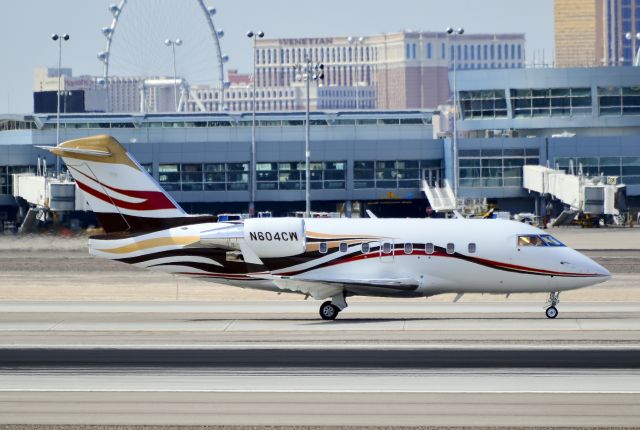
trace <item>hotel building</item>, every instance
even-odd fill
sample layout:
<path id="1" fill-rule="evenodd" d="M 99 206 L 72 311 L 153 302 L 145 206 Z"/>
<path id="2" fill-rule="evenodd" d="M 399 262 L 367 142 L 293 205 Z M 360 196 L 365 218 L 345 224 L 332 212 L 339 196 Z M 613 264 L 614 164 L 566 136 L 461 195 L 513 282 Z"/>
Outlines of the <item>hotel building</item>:
<path id="1" fill-rule="evenodd" d="M 556 67 L 586 67 L 631 65 L 640 45 L 640 41 L 636 36 L 640 31 L 640 0 L 555 0 L 554 7 L 554 14 Z"/>

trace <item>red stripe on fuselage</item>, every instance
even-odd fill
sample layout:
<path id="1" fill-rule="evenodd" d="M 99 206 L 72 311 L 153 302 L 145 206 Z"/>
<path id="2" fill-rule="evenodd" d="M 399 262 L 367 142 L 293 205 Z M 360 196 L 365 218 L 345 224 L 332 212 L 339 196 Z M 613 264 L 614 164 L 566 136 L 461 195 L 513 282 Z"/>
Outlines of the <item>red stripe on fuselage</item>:
<path id="1" fill-rule="evenodd" d="M 542 269 L 539 269 L 499 262 L 485 259 L 457 254 L 448 254 L 439 250 L 429 254 L 422 250 L 415 250 L 408 255 L 401 250 L 394 250 L 394 253 L 382 254 L 378 251 L 365 254 L 356 255 L 351 257 L 327 262 L 311 268 L 297 271 L 282 273 L 276 273 L 282 276 L 291 276 L 317 269 L 361 260 L 370 258 L 391 257 L 418 255 L 432 257 L 441 257 L 456 258 L 499 270 L 511 271 L 525 274 L 566 277 L 598 277 L 602 275 L 596 273 L 589 274 L 566 272 L 559 272 Z"/>

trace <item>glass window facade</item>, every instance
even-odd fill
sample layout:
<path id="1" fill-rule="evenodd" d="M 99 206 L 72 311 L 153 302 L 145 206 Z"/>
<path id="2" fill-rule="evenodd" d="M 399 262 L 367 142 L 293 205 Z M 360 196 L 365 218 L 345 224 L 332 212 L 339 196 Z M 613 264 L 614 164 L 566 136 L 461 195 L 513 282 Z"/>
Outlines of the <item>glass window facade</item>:
<path id="1" fill-rule="evenodd" d="M 599 111 L 600 115 L 640 115 L 640 87 L 598 87 L 598 93 Z"/>
<path id="2" fill-rule="evenodd" d="M 375 188 L 420 188 L 421 169 L 430 169 L 441 170 L 441 160 L 391 160 L 389 161 L 354 161 L 354 189 Z M 439 176 L 442 177 L 442 171 Z"/>
<path id="3" fill-rule="evenodd" d="M 204 182 L 203 184 L 204 190 L 209 191 L 222 191 L 226 190 L 226 168 L 225 163 L 205 163 L 203 166 L 203 178 Z"/>
<path id="4" fill-rule="evenodd" d="M 617 176 L 621 178 L 621 182 L 628 185 L 633 185 L 640 184 L 640 157 L 558 157 L 554 159 L 554 165 L 563 170 L 570 173 L 572 165 L 574 174 L 578 174 L 581 167 L 583 175 L 595 176 L 599 175 L 610 176 Z"/>
<path id="5" fill-rule="evenodd" d="M 507 118 L 507 106 L 504 90 L 485 90 L 481 91 L 459 91 L 459 100 L 461 108 L 462 118 L 466 119 L 501 118 Z"/>
<path id="6" fill-rule="evenodd" d="M 159 164 L 159 182 L 164 189 L 168 191 L 239 191 L 248 189 L 248 163 L 188 163 L 183 164 Z"/>
<path id="7" fill-rule="evenodd" d="M 168 191 L 177 191 L 181 190 L 180 181 L 180 164 L 159 164 L 159 182 L 164 189 Z"/>
<path id="8" fill-rule="evenodd" d="M 511 101 L 511 105 L 514 117 L 518 118 L 527 117 L 573 116 L 580 115 L 592 115 L 592 101 L 590 88 L 554 88 L 552 89 L 513 89 L 510 91 Z"/>
<path id="9" fill-rule="evenodd" d="M 459 150 L 459 186 L 472 188 L 495 187 L 522 187 L 522 167 L 526 164 L 539 164 L 539 150 L 535 148 L 499 148 L 493 149 L 470 150 Z"/>
<path id="10" fill-rule="evenodd" d="M 305 187 L 305 181 L 306 175 L 304 162 L 267 162 L 267 163 L 256 163 L 256 186 L 258 190 L 303 190 Z M 314 162 L 310 163 L 310 181 L 311 189 L 345 189 L 346 185 L 346 162 L 342 161 L 334 161 L 332 162 Z"/>
<path id="11" fill-rule="evenodd" d="M 598 115 L 605 116 L 640 115 L 640 86 L 628 87 L 597 87 L 597 95 L 592 94 L 591 88 L 545 88 L 509 89 L 508 100 L 513 118 L 520 118 L 590 116 L 594 114 L 593 97 L 596 97 Z M 508 117 L 507 100 L 504 90 L 483 90 L 479 91 L 462 91 L 458 93 L 462 117 L 464 120 L 504 118 Z"/>

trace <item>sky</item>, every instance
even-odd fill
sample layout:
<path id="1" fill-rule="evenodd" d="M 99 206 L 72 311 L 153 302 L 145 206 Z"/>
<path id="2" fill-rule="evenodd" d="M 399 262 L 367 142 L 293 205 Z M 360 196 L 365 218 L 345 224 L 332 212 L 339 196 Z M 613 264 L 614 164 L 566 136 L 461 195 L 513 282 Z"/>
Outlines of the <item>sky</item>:
<path id="1" fill-rule="evenodd" d="M 431 31 L 438 31 L 450 26 L 464 28 L 466 33 L 525 33 L 528 61 L 544 56 L 549 63 L 553 57 L 553 0 L 322 0 L 317 2 L 296 0 L 206 0 L 207 5 L 216 7 L 215 25 L 225 30 L 221 49 L 231 57 L 226 67 L 250 73 L 252 67 L 251 44 L 245 35 L 248 29 L 265 31 L 267 38 L 304 37 L 356 36 L 395 32 L 405 29 Z M 110 5 L 121 0 L 1 0 L 3 8 L 0 17 L 0 39 L 2 43 L 0 66 L 0 113 L 32 113 L 33 70 L 37 67 L 57 67 L 58 50 L 51 38 L 52 33 L 69 33 L 72 39 L 63 46 L 63 67 L 72 67 L 75 75 L 85 74 L 102 75 L 102 67 L 95 55 L 105 49 L 105 39 L 100 30 L 111 23 Z M 114 35 L 114 45 L 133 52 L 135 43 L 144 43 L 146 35 L 172 24 L 189 35 L 202 34 L 202 40 L 191 43 L 191 51 L 187 50 L 187 40 L 180 60 L 182 67 L 196 68 L 212 60 L 203 49 L 207 34 L 206 23 L 193 4 L 194 0 L 130 0 L 122 16 L 122 29 Z M 169 74 L 171 58 L 163 56 L 161 73 Z M 129 52 L 129 63 L 137 56 Z M 148 63 L 136 66 L 147 67 Z"/>

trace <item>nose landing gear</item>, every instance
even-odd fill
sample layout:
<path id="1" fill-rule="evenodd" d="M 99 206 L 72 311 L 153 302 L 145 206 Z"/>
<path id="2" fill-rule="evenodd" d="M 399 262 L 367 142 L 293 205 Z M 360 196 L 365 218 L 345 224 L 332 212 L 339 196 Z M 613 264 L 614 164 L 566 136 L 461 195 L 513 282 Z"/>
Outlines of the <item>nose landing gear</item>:
<path id="1" fill-rule="evenodd" d="M 557 317 L 558 311 L 556 307 L 559 302 L 559 292 L 549 292 L 549 298 L 545 307 L 545 313 L 548 318 L 553 319 Z"/>

